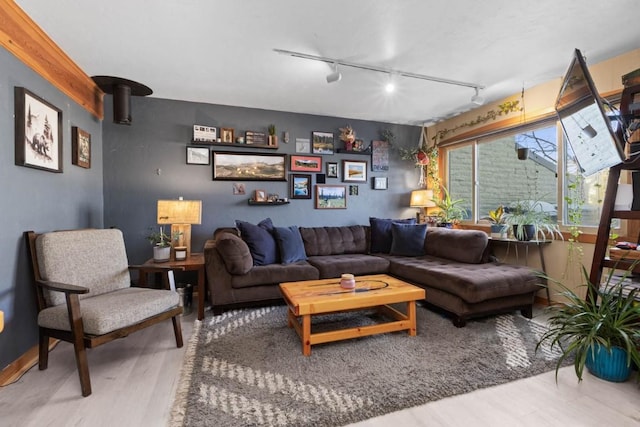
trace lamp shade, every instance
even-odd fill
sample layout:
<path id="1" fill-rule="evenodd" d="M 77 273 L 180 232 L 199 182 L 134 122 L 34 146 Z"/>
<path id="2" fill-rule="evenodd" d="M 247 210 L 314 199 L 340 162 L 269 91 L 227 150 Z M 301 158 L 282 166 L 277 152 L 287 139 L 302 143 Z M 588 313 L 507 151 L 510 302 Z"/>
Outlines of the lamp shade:
<path id="1" fill-rule="evenodd" d="M 410 207 L 434 207 L 437 205 L 433 201 L 433 190 L 423 189 L 421 190 L 416 190 L 412 191 L 411 196 L 410 203 Z"/>
<path id="2" fill-rule="evenodd" d="M 198 200 L 158 200 L 157 205 L 157 224 L 201 224 L 202 201 Z"/>

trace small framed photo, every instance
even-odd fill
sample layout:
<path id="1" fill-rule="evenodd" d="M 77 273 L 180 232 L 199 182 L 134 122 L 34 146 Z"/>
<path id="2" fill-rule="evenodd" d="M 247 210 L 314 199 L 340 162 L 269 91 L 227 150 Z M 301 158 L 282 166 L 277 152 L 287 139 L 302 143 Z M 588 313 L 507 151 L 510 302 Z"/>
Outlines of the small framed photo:
<path id="1" fill-rule="evenodd" d="M 91 167 L 91 135 L 87 132 L 73 125 L 72 130 L 72 164 L 82 167 L 87 169 Z"/>
<path id="2" fill-rule="evenodd" d="M 317 132 L 313 131 L 312 134 L 312 153 L 316 154 L 329 155 L 334 155 L 334 134 L 330 132 Z"/>
<path id="3" fill-rule="evenodd" d="M 376 177 L 372 178 L 372 188 L 375 190 L 387 190 L 388 188 L 388 178 L 386 177 Z"/>
<path id="4" fill-rule="evenodd" d="M 310 140 L 305 138 L 296 138 L 296 153 L 311 153 L 311 149 Z"/>
<path id="5" fill-rule="evenodd" d="M 267 196 L 266 191 L 261 189 L 257 189 L 254 193 L 254 201 L 259 202 L 266 202 L 267 200 Z"/>
<path id="6" fill-rule="evenodd" d="M 186 163 L 190 165 L 210 165 L 210 152 L 209 148 L 205 147 L 191 147 L 187 146 L 186 149 Z"/>
<path id="7" fill-rule="evenodd" d="M 290 155 L 290 171 L 295 172 L 322 172 L 322 158 L 318 156 L 306 156 Z"/>
<path id="8" fill-rule="evenodd" d="M 246 187 L 244 183 L 233 183 L 232 187 L 233 195 L 245 195 L 246 193 Z"/>
<path id="9" fill-rule="evenodd" d="M 220 135 L 221 133 L 221 142 L 224 143 L 234 143 L 234 129 L 232 128 L 221 128 Z"/>
<path id="10" fill-rule="evenodd" d="M 315 209 L 346 209 L 347 205 L 346 206 L 347 198 L 345 185 L 335 185 L 326 184 L 322 185 L 316 185 Z"/>
<path id="11" fill-rule="evenodd" d="M 62 174 L 63 170 L 62 157 L 63 153 L 62 126 L 62 111 L 23 87 L 15 87 L 14 91 L 15 101 L 15 165 L 29 167 Z"/>
<path id="12" fill-rule="evenodd" d="M 290 174 L 290 199 L 311 199 L 311 185 L 312 175 L 308 174 Z"/>
<path id="13" fill-rule="evenodd" d="M 357 196 L 359 191 L 358 186 L 359 185 L 349 185 L 349 195 L 353 196 Z"/>
<path id="14" fill-rule="evenodd" d="M 343 160 L 342 163 L 342 182 L 367 182 L 367 161 Z"/>
<path id="15" fill-rule="evenodd" d="M 327 162 L 326 165 L 326 174 L 327 178 L 338 178 L 338 163 L 336 162 Z"/>

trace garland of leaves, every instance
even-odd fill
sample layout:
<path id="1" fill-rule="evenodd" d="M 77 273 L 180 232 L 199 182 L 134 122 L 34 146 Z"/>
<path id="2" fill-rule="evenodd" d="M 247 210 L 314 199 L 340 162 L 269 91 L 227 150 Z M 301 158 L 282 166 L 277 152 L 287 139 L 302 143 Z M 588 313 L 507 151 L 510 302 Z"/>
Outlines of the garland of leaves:
<path id="1" fill-rule="evenodd" d="M 484 115 L 478 115 L 475 119 L 468 122 L 462 123 L 450 129 L 444 128 L 446 129 L 439 130 L 433 138 L 434 141 L 440 141 L 447 135 L 466 127 L 472 127 L 486 122 L 490 120 L 495 120 L 499 117 L 510 113 L 522 111 L 522 107 L 519 106 L 520 102 L 518 99 L 514 101 L 508 101 L 498 105 L 498 110 L 490 110 Z"/>

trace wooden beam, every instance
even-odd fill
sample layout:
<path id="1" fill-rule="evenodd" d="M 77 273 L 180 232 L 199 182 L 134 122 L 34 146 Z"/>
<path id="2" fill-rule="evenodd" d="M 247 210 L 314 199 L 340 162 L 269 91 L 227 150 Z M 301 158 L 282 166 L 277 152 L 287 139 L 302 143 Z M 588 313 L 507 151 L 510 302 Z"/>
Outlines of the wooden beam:
<path id="1" fill-rule="evenodd" d="M 101 120 L 103 119 L 103 99 L 104 93 L 95 83 L 30 17 L 11 0 L 0 0 L 0 44 L 25 64 L 84 108 L 95 117 Z"/>

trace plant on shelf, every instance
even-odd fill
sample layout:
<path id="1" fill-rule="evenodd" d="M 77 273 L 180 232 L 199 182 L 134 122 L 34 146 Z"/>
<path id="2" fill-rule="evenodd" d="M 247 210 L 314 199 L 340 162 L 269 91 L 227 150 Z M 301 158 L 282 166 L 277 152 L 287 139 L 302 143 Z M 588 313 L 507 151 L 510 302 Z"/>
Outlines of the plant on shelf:
<path id="1" fill-rule="evenodd" d="M 512 206 L 508 207 L 504 216 L 505 220 L 505 224 L 512 227 L 513 233 L 517 240 L 526 241 L 534 239 L 541 240 L 554 239 L 556 236 L 563 240 L 561 232 L 556 222 L 554 222 L 549 213 L 545 211 L 543 203 L 536 200 L 526 200 L 517 202 Z"/>
<path id="2" fill-rule="evenodd" d="M 535 350 L 543 346 L 560 347 L 561 355 L 556 366 L 556 381 L 558 371 L 564 360 L 573 354 L 576 377 L 581 381 L 585 365 L 592 374 L 609 381 L 624 381 L 629 378 L 633 364 L 640 367 L 640 317 L 639 288 L 628 289 L 624 285 L 637 263 L 621 276 L 617 276 L 612 268 L 604 283 L 599 286 L 590 283 L 586 268 L 581 268 L 586 285 L 581 285 L 587 288 L 587 297 L 583 298 L 574 291 L 554 280 L 563 291 L 559 294 L 567 300 L 561 307 L 552 307 L 548 309 L 551 315 L 548 321 L 549 329 L 540 339 Z"/>
<path id="3" fill-rule="evenodd" d="M 341 133 L 340 136 L 340 140 L 344 142 L 345 150 L 350 151 L 353 149 L 353 145 L 355 141 L 356 137 L 356 133 L 350 125 L 346 125 L 348 126 L 339 129 Z"/>
<path id="4" fill-rule="evenodd" d="M 432 200 L 438 209 L 436 213 L 439 225 L 444 227 L 451 228 L 465 218 L 466 214 L 465 210 L 460 206 L 464 201 L 464 199 L 452 199 L 448 190 L 442 185 L 442 197 L 438 198 L 434 197 Z"/>
<path id="5" fill-rule="evenodd" d="M 505 238 L 508 227 L 505 223 L 506 218 L 505 217 L 504 207 L 500 204 L 495 210 L 489 211 L 489 217 L 487 218 L 491 223 L 491 233 L 492 237 L 501 238 Z"/>
<path id="6" fill-rule="evenodd" d="M 155 262 L 161 262 L 168 261 L 170 258 L 171 247 L 173 241 L 177 241 L 179 237 L 182 233 L 176 232 L 171 236 L 165 233 L 163 226 L 160 226 L 157 232 L 151 227 L 149 228 L 150 232 L 146 239 L 153 245 L 154 254 L 153 258 Z"/>
<path id="7" fill-rule="evenodd" d="M 270 124 L 268 127 L 268 145 L 271 146 L 277 146 L 278 144 L 278 138 L 276 134 L 276 128 L 274 124 Z"/>

